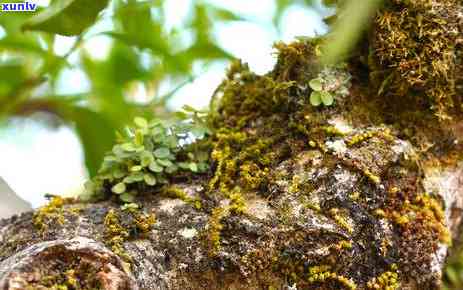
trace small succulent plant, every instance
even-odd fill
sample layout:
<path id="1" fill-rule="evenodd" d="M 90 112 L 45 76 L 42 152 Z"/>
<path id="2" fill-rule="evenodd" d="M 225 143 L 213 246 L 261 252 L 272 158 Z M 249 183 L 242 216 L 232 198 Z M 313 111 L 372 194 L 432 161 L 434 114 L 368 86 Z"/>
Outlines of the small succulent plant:
<path id="1" fill-rule="evenodd" d="M 334 104 L 335 99 L 343 97 L 349 94 L 349 91 L 351 75 L 340 65 L 333 67 L 328 67 L 324 69 L 320 72 L 316 78 L 310 80 L 309 85 L 312 90 L 310 97 L 310 103 L 314 106 L 319 106 L 323 104 L 325 106 L 330 106 Z"/>
<path id="2" fill-rule="evenodd" d="M 135 126 L 127 129 L 127 136 L 119 136 L 119 141 L 105 157 L 97 176 L 86 183 L 84 197 L 98 197 L 105 193 L 105 188 L 109 188 L 112 194 L 118 195 L 121 201 L 128 203 L 133 202 L 140 186 L 152 187 L 168 183 L 168 177 L 179 171 L 187 171 L 196 173 L 205 172 L 208 168 L 208 153 L 200 150 L 190 141 L 194 137 L 201 138 L 208 132 L 207 127 L 193 122 L 189 122 L 185 120 L 188 116 L 194 119 L 198 117 L 196 112 L 189 110 L 182 115 L 184 119 L 169 125 L 163 121 L 155 119 L 148 122 L 145 118 L 138 117 L 134 119 Z"/>

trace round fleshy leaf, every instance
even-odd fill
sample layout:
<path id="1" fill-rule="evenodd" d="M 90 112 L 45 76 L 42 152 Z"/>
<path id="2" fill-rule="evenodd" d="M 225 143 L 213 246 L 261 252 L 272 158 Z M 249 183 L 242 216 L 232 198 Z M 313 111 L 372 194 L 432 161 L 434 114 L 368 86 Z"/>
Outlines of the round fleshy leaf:
<path id="1" fill-rule="evenodd" d="M 177 166 L 174 164 L 173 164 L 169 166 L 165 169 L 166 173 L 171 174 L 177 171 L 178 170 L 178 166 Z"/>
<path id="2" fill-rule="evenodd" d="M 130 169 L 130 171 L 135 172 L 141 171 L 143 167 L 139 165 L 135 165 L 137 166 L 132 166 Z"/>
<path id="3" fill-rule="evenodd" d="M 148 123 L 147 120 L 141 117 L 135 117 L 134 120 L 135 125 L 136 125 L 141 128 L 145 128 L 148 127 Z"/>
<path id="4" fill-rule="evenodd" d="M 198 167 L 197 163 L 193 163 L 193 162 L 189 164 L 189 169 L 193 172 L 198 172 Z"/>
<path id="5" fill-rule="evenodd" d="M 327 92 L 321 92 L 321 99 L 324 105 L 326 106 L 330 106 L 334 103 L 334 99 L 331 93 Z"/>
<path id="6" fill-rule="evenodd" d="M 136 146 L 135 148 L 134 144 L 130 143 L 125 143 L 119 146 L 124 150 L 128 152 L 131 152 L 136 151 Z"/>
<path id="7" fill-rule="evenodd" d="M 186 162 L 181 162 L 177 163 L 177 164 L 180 168 L 188 170 L 190 168 L 190 164 Z"/>
<path id="8" fill-rule="evenodd" d="M 321 91 L 323 88 L 322 80 L 319 78 L 314 78 L 316 79 L 312 79 L 309 83 L 309 86 L 315 91 Z"/>
<path id="9" fill-rule="evenodd" d="M 144 167 L 150 166 L 149 165 L 154 159 L 154 158 L 151 152 L 147 151 L 144 151 L 140 154 L 141 164 Z"/>
<path id="10" fill-rule="evenodd" d="M 149 173 L 145 174 L 144 175 L 144 180 L 146 184 L 152 186 L 156 185 L 156 179 L 154 175 Z"/>
<path id="11" fill-rule="evenodd" d="M 158 159 L 156 160 L 159 165 L 166 167 L 171 166 L 173 164 L 170 160 L 166 159 Z"/>
<path id="12" fill-rule="evenodd" d="M 157 163 L 157 162 L 153 160 L 149 165 L 149 169 L 153 172 L 157 173 L 161 173 L 163 171 L 163 167 Z"/>
<path id="13" fill-rule="evenodd" d="M 166 158 L 170 155 L 170 150 L 168 148 L 162 147 L 157 149 L 154 152 L 154 154 L 156 157 L 161 159 Z"/>
<path id="14" fill-rule="evenodd" d="M 127 193 L 123 193 L 125 194 L 121 194 L 120 197 L 121 200 L 126 203 L 133 203 L 135 198 L 133 194 Z"/>
<path id="15" fill-rule="evenodd" d="M 315 91 L 311 93 L 310 98 L 310 103 L 314 106 L 319 106 L 321 103 L 322 102 L 321 97 L 321 93 L 317 91 Z"/>
<path id="16" fill-rule="evenodd" d="M 142 181 L 143 179 L 144 174 L 141 172 L 134 172 L 136 173 L 132 173 L 128 176 L 123 179 L 123 182 L 126 183 L 132 183 Z"/>
<path id="17" fill-rule="evenodd" d="M 113 193 L 120 194 L 124 193 L 126 190 L 126 186 L 123 182 L 119 182 L 121 183 L 118 183 L 111 188 L 113 189 L 111 189 Z"/>
<path id="18" fill-rule="evenodd" d="M 119 179 L 125 176 L 126 174 L 122 169 L 118 168 L 116 168 L 112 173 L 113 177 L 117 179 Z"/>

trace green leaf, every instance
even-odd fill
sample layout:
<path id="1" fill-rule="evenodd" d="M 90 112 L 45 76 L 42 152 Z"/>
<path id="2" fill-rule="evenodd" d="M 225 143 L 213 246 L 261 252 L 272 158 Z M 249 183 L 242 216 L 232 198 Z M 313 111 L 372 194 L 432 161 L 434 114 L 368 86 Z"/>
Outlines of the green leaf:
<path id="1" fill-rule="evenodd" d="M 142 166 L 138 165 L 134 166 L 133 165 L 130 169 L 131 172 L 138 172 L 142 170 L 143 168 Z"/>
<path id="2" fill-rule="evenodd" d="M 163 171 L 163 167 L 159 165 L 156 161 L 152 161 L 149 165 L 149 169 L 153 172 L 157 173 L 161 173 Z"/>
<path id="3" fill-rule="evenodd" d="M 190 163 L 186 162 L 179 162 L 178 165 L 180 168 L 188 170 L 186 169 L 190 169 Z"/>
<path id="4" fill-rule="evenodd" d="M 166 159 L 157 159 L 157 163 L 160 165 L 164 166 L 165 167 L 172 166 L 173 163 L 170 160 Z"/>
<path id="5" fill-rule="evenodd" d="M 178 166 L 177 166 L 174 164 L 173 164 L 169 166 L 165 169 L 166 173 L 170 174 L 174 173 L 178 170 Z"/>
<path id="6" fill-rule="evenodd" d="M 141 161 L 141 165 L 144 167 L 146 167 L 150 165 L 154 160 L 154 158 L 151 152 L 147 151 L 143 151 L 140 156 Z"/>
<path id="7" fill-rule="evenodd" d="M 321 93 L 317 91 L 313 91 L 310 96 L 310 103 L 314 106 L 319 106 L 321 103 L 322 102 L 321 97 Z"/>
<path id="8" fill-rule="evenodd" d="M 136 151 L 136 146 L 135 148 L 134 144 L 130 143 L 124 143 L 123 145 L 122 143 L 120 147 L 124 150 L 128 152 L 132 152 Z"/>
<path id="9" fill-rule="evenodd" d="M 323 89 L 322 80 L 319 78 L 314 78 L 316 79 L 312 79 L 309 83 L 309 86 L 315 91 L 321 91 Z"/>
<path id="10" fill-rule="evenodd" d="M 245 21 L 246 19 L 235 13 L 229 10 L 221 8 L 222 7 L 209 6 L 210 11 L 211 10 L 215 17 L 216 17 L 221 20 L 226 21 Z"/>
<path id="11" fill-rule="evenodd" d="M 120 199 L 124 202 L 129 203 L 133 203 L 135 198 L 135 196 L 133 194 L 129 193 L 125 193 L 120 195 Z"/>
<path id="12" fill-rule="evenodd" d="M 85 164 L 91 177 L 95 176 L 101 164 L 106 152 L 110 150 L 114 142 L 115 137 L 114 133 L 115 129 L 113 125 L 104 115 L 82 107 L 75 107 L 71 113 L 64 117 L 67 117 L 69 121 L 74 121 L 75 123 L 76 130 L 83 146 L 85 158 Z"/>
<path id="13" fill-rule="evenodd" d="M 52 5 L 48 8 L 29 19 L 22 27 L 23 30 L 30 30 L 43 31 L 68 36 L 80 35 L 85 29 L 89 27 L 95 22 L 98 15 L 108 4 L 108 0 L 55 0 Z"/>
<path id="14" fill-rule="evenodd" d="M 148 123 L 147 120 L 141 117 L 135 117 L 134 122 L 138 127 L 142 128 L 146 128 L 148 127 Z"/>
<path id="15" fill-rule="evenodd" d="M 111 191 L 117 194 L 121 194 L 125 192 L 126 190 L 126 186 L 123 182 L 119 182 L 121 183 L 118 183 L 111 188 Z"/>
<path id="16" fill-rule="evenodd" d="M 154 175 L 149 173 L 145 173 L 147 174 L 144 174 L 144 180 L 147 185 L 154 186 L 156 183 L 156 179 Z"/>
<path id="17" fill-rule="evenodd" d="M 144 174 L 141 172 L 135 172 L 124 178 L 123 182 L 126 183 L 130 183 L 139 182 L 143 180 L 144 178 Z"/>
<path id="18" fill-rule="evenodd" d="M 112 173 L 113 177 L 117 179 L 119 179 L 125 176 L 126 175 L 126 171 L 125 173 L 122 169 L 119 168 L 116 168 Z"/>
<path id="19" fill-rule="evenodd" d="M 189 165 L 189 169 L 193 172 L 198 172 L 198 167 L 197 163 L 190 163 Z"/>
<path id="20" fill-rule="evenodd" d="M 331 93 L 324 91 L 322 92 L 321 93 L 321 99 L 324 105 L 327 106 L 331 106 L 333 104 L 334 100 L 334 99 Z"/>
<path id="21" fill-rule="evenodd" d="M 156 157 L 161 159 L 166 158 L 170 155 L 170 150 L 168 148 L 162 147 L 157 149 L 154 152 L 154 154 Z"/>

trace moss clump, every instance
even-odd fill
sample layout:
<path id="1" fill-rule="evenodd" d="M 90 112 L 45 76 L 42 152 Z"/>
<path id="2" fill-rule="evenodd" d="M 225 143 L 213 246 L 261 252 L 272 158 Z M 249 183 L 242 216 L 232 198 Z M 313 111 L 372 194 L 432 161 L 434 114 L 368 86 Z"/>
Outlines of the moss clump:
<path id="1" fill-rule="evenodd" d="M 461 2 L 457 0 L 389 0 L 375 20 L 375 27 L 372 40 L 369 42 L 372 48 L 370 69 L 372 78 L 380 88 L 380 92 L 388 102 L 398 101 L 404 107 L 404 100 L 408 100 L 408 106 L 431 107 L 441 119 L 449 118 L 449 113 L 461 113 L 461 101 L 462 68 L 459 64 L 462 59 L 463 43 L 460 38 L 463 31 L 461 9 Z"/>
<path id="2" fill-rule="evenodd" d="M 140 238 L 149 233 L 152 229 L 156 221 L 154 214 L 145 214 L 140 211 L 137 206 L 126 206 L 120 213 L 114 209 L 109 210 L 104 219 L 104 225 L 105 229 L 104 236 L 106 245 L 111 248 L 114 253 L 122 258 L 127 262 L 132 262 L 132 258 L 124 251 L 124 244 L 128 239 L 137 237 Z"/>

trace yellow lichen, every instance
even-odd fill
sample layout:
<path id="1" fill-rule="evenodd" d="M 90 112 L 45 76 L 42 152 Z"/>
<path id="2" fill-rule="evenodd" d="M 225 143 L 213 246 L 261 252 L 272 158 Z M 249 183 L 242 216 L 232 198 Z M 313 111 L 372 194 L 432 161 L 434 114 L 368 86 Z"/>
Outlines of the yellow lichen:
<path id="1" fill-rule="evenodd" d="M 347 289 L 353 290 L 357 289 L 357 285 L 350 279 L 336 273 L 330 271 L 331 267 L 327 265 L 323 265 L 319 266 L 316 266 L 309 268 L 308 282 L 312 284 L 317 283 L 325 283 L 329 281 L 333 281 L 338 283 L 343 286 Z"/>
<path id="2" fill-rule="evenodd" d="M 330 216 L 335 220 L 337 224 L 346 230 L 347 232 L 352 233 L 354 230 L 350 224 L 347 220 L 346 216 L 343 214 L 341 212 L 338 208 L 333 208 L 329 210 L 329 212 Z"/>
<path id="3" fill-rule="evenodd" d="M 161 190 L 161 194 L 168 197 L 173 198 L 177 198 L 185 202 L 193 205 L 198 210 L 202 208 L 201 200 L 199 198 L 195 198 L 191 197 L 183 190 L 180 187 L 176 186 L 166 186 Z"/>
<path id="4" fill-rule="evenodd" d="M 51 223 L 56 222 L 62 225 L 65 221 L 64 214 L 65 214 L 64 205 L 70 203 L 75 200 L 71 198 L 64 198 L 57 196 L 53 196 L 49 203 L 42 207 L 37 210 L 34 215 L 33 219 L 33 223 L 36 228 L 42 233 L 48 229 Z M 72 214 L 81 209 L 78 208 L 70 211 Z"/>
<path id="5" fill-rule="evenodd" d="M 375 289 L 380 290 L 395 290 L 400 288 L 400 283 L 398 279 L 397 267 L 394 263 L 391 267 L 392 271 L 387 271 L 383 273 L 379 276 L 374 278 L 367 282 L 367 289 L 371 289 L 371 290 Z"/>

